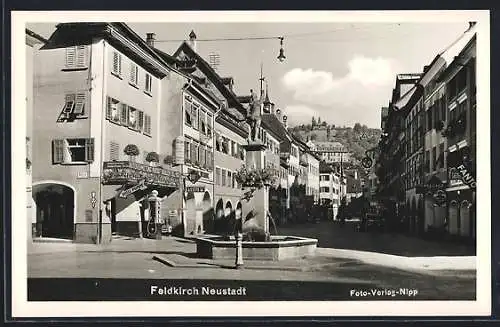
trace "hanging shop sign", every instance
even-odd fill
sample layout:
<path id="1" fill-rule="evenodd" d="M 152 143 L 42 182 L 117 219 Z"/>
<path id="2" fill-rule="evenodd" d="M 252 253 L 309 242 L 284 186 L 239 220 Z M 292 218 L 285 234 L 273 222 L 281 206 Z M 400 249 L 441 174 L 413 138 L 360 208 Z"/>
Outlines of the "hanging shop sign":
<path id="1" fill-rule="evenodd" d="M 112 162 L 103 162 L 103 184 L 108 185 L 116 185 L 132 183 L 137 184 L 142 180 L 145 180 L 144 184 L 148 186 L 169 187 L 178 188 L 180 184 L 180 180 L 181 176 L 179 172 L 174 171 L 159 167 L 151 166 L 128 161 L 112 161 Z"/>
<path id="2" fill-rule="evenodd" d="M 461 178 L 461 180 L 464 184 L 468 185 L 471 189 L 475 189 L 476 187 L 476 183 L 475 179 L 470 171 L 466 166 L 465 164 L 462 164 L 456 168 Z"/>
<path id="3" fill-rule="evenodd" d="M 361 161 L 362 166 L 367 169 L 372 167 L 373 161 L 370 157 L 364 157 Z"/>
<path id="4" fill-rule="evenodd" d="M 449 171 L 449 173 L 448 182 L 450 187 L 463 185 L 462 177 L 459 171 L 455 168 L 451 168 Z"/>

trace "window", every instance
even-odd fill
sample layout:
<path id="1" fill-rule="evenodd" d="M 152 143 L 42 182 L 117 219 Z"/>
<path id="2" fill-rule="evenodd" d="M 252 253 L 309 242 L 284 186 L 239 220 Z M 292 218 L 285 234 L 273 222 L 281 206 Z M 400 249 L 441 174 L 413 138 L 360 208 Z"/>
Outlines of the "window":
<path id="1" fill-rule="evenodd" d="M 223 169 L 221 170 L 222 174 L 221 186 L 226 186 L 226 171 Z"/>
<path id="2" fill-rule="evenodd" d="M 444 155 L 445 157 L 444 143 L 441 143 L 439 146 L 439 155 L 437 159 L 436 168 L 444 168 Z"/>
<path id="3" fill-rule="evenodd" d="M 325 193 L 326 193 L 330 192 L 330 188 L 328 187 L 320 187 L 320 192 Z"/>
<path id="4" fill-rule="evenodd" d="M 431 157 L 431 161 L 432 167 L 431 171 L 434 171 L 436 168 L 437 152 L 437 148 L 435 146 L 432 148 Z"/>
<path id="5" fill-rule="evenodd" d="M 221 181 L 221 169 L 217 167 L 216 170 L 216 185 L 220 185 Z"/>
<path id="6" fill-rule="evenodd" d="M 228 187 L 232 187 L 233 176 L 231 172 L 229 171 L 227 171 L 227 185 Z"/>
<path id="7" fill-rule="evenodd" d="M 202 110 L 200 111 L 199 120 L 200 121 L 199 123 L 200 129 L 203 134 L 206 134 L 206 112 Z"/>
<path id="8" fill-rule="evenodd" d="M 74 93 L 70 94 L 66 94 L 65 99 L 65 103 L 63 109 L 63 113 L 67 116 L 74 116 L 78 117 L 80 116 L 84 116 L 85 113 L 86 95 L 85 93 Z"/>
<path id="9" fill-rule="evenodd" d="M 148 73 L 146 73 L 145 76 L 145 92 L 149 94 L 151 93 L 152 89 L 152 76 Z"/>
<path id="10" fill-rule="evenodd" d="M 149 135 L 150 137 L 151 133 L 151 116 L 146 114 L 144 114 L 144 134 Z"/>
<path id="11" fill-rule="evenodd" d="M 121 75 L 122 69 L 121 71 L 122 60 L 121 56 L 118 52 L 114 51 L 113 53 L 112 72 L 114 74 L 118 76 L 122 76 Z"/>
<path id="12" fill-rule="evenodd" d="M 191 107 L 192 126 L 194 129 L 198 129 L 198 111 L 199 105 L 193 103 Z"/>
<path id="13" fill-rule="evenodd" d="M 445 97 L 443 97 L 439 100 L 441 112 L 441 119 L 444 123 L 446 120 L 446 106 Z"/>
<path id="14" fill-rule="evenodd" d="M 133 86 L 137 86 L 138 80 L 138 67 L 136 64 L 132 63 L 130 65 L 130 77 L 129 81 Z"/>
<path id="15" fill-rule="evenodd" d="M 119 101 L 110 97 L 107 97 L 107 99 L 106 118 L 111 121 L 119 123 L 120 121 L 120 116 L 118 108 Z"/>
<path id="16" fill-rule="evenodd" d="M 111 141 L 110 144 L 110 161 L 118 161 L 119 159 L 119 144 L 113 141 Z"/>
<path id="17" fill-rule="evenodd" d="M 132 107 L 128 106 L 128 127 L 135 130 L 136 129 L 138 124 L 137 123 L 138 119 L 137 115 L 137 109 L 136 109 Z"/>
<path id="18" fill-rule="evenodd" d="M 185 141 L 184 144 L 184 153 L 185 161 L 186 163 L 189 159 L 190 161 L 190 143 L 187 141 Z"/>
<path id="19" fill-rule="evenodd" d="M 66 50 L 66 60 L 65 65 L 66 69 L 73 69 L 86 68 L 87 66 L 87 47 L 84 45 L 80 45 L 78 46 L 67 47 Z"/>
<path id="20" fill-rule="evenodd" d="M 188 126 L 192 126 L 192 111 L 191 106 L 192 108 L 192 104 L 190 101 L 186 100 L 184 102 L 185 118 L 185 122 Z"/>
<path id="21" fill-rule="evenodd" d="M 212 137 L 212 120 L 213 118 L 211 114 L 209 112 L 207 115 L 207 133 L 206 133 L 208 137 Z"/>
<path id="22" fill-rule="evenodd" d="M 327 181 L 331 180 L 328 178 L 331 176 L 327 175 L 322 175 L 320 178 L 321 181 Z"/>
<path id="23" fill-rule="evenodd" d="M 93 162 L 94 160 L 94 138 L 88 139 L 82 138 L 80 139 L 59 139 L 53 140 L 53 164 L 59 164 L 82 163 Z"/>

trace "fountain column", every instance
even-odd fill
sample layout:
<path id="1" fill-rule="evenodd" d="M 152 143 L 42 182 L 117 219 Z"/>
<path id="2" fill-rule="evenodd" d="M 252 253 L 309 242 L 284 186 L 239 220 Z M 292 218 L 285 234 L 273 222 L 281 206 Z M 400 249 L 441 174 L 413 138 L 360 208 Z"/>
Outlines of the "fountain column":
<path id="1" fill-rule="evenodd" d="M 247 207 L 253 209 L 255 216 L 250 220 L 245 222 L 243 226 L 244 230 L 256 225 L 264 230 L 265 233 L 269 233 L 269 223 L 267 213 L 269 209 L 269 186 L 265 186 L 260 189 L 255 190 L 253 197 L 248 201 Z M 265 154 L 266 146 L 258 141 L 255 141 L 242 147 L 246 150 L 246 166 L 248 170 L 259 169 L 265 169 Z"/>

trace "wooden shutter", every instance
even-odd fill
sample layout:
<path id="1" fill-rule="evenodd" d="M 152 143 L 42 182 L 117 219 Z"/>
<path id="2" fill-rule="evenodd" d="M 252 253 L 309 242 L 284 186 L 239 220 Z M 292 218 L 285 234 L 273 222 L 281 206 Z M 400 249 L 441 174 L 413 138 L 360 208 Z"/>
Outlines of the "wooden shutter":
<path id="1" fill-rule="evenodd" d="M 143 131 L 144 129 L 144 112 L 142 111 L 138 111 L 137 124 L 137 128 L 139 131 Z"/>
<path id="2" fill-rule="evenodd" d="M 88 162 L 93 162 L 94 160 L 94 138 L 88 138 L 90 139 L 86 139 L 85 146 L 85 161 Z"/>
<path id="3" fill-rule="evenodd" d="M 119 53 L 117 52 L 113 52 L 113 67 L 112 65 L 113 72 L 119 75 L 121 75 L 121 58 Z"/>
<path id="4" fill-rule="evenodd" d="M 131 81 L 134 85 L 137 84 L 137 80 L 138 68 L 134 63 L 131 63 L 130 70 L 130 83 Z"/>
<path id="5" fill-rule="evenodd" d="M 112 98 L 108 97 L 107 98 L 106 115 L 106 119 L 112 120 Z"/>
<path id="6" fill-rule="evenodd" d="M 76 67 L 86 67 L 86 46 L 84 45 L 80 45 L 76 47 Z"/>
<path id="7" fill-rule="evenodd" d="M 55 164 L 64 162 L 64 147 L 65 141 L 62 139 L 56 139 L 52 141 L 53 159 L 53 163 Z"/>
<path id="8" fill-rule="evenodd" d="M 190 158 L 190 154 L 189 143 L 188 141 L 184 141 L 184 155 L 185 159 L 184 161 Z"/>
<path id="9" fill-rule="evenodd" d="M 113 161 L 115 160 L 119 160 L 119 144 L 115 142 L 111 141 L 110 144 L 110 160 Z"/>
<path id="10" fill-rule="evenodd" d="M 86 94 L 84 93 L 80 93 L 76 95 L 76 99 L 75 106 L 73 112 L 76 115 L 83 115 L 86 101 Z"/>
<path id="11" fill-rule="evenodd" d="M 67 68 L 74 68 L 76 63 L 76 47 L 72 46 L 74 47 L 67 47 L 66 50 L 66 62 L 65 64 Z"/>
<path id="12" fill-rule="evenodd" d="M 75 103 L 75 94 L 66 94 L 65 99 L 65 104 L 63 110 L 64 113 L 69 114 L 73 111 Z"/>
<path id="13" fill-rule="evenodd" d="M 145 133 L 149 135 L 151 134 L 151 116 L 146 114 L 144 114 L 144 133 Z"/>
<path id="14" fill-rule="evenodd" d="M 127 125 L 128 121 L 128 112 L 127 105 L 123 103 L 121 103 L 120 106 L 120 120 L 121 124 L 126 125 Z"/>

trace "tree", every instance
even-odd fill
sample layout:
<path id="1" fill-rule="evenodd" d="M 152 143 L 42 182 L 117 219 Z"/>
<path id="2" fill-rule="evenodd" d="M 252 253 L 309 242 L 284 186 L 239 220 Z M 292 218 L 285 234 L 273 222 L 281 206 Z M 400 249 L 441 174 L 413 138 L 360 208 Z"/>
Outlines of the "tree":
<path id="1" fill-rule="evenodd" d="M 327 126 L 327 122 L 325 121 L 324 120 L 321 124 L 321 126 Z"/>
<path id="2" fill-rule="evenodd" d="M 357 133 L 361 132 L 362 128 L 362 127 L 360 123 L 355 123 L 354 128 L 353 126 L 353 130 Z"/>
<path id="3" fill-rule="evenodd" d="M 321 123 L 321 119 L 322 118 L 318 117 L 318 121 L 317 122 L 319 126 Z"/>
<path id="4" fill-rule="evenodd" d="M 140 153 L 140 151 L 138 147 L 134 144 L 128 144 L 124 149 L 124 153 L 128 156 L 130 161 L 133 161 L 137 155 L 138 156 Z"/>
<path id="5" fill-rule="evenodd" d="M 314 116 L 312 118 L 312 127 L 315 127 L 316 125 L 316 120 Z"/>

